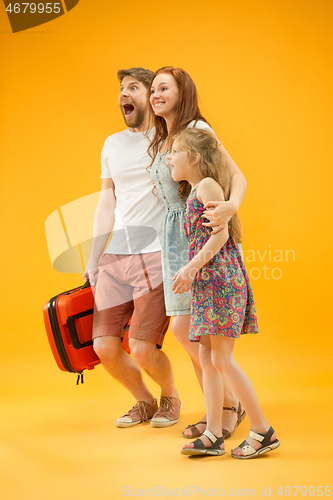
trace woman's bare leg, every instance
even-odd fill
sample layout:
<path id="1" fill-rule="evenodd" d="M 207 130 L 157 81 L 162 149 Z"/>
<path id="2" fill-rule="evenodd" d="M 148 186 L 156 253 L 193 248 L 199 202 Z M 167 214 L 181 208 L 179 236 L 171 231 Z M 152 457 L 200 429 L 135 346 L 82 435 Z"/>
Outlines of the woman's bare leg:
<path id="1" fill-rule="evenodd" d="M 200 365 L 199 356 L 199 342 L 193 342 L 189 341 L 190 319 L 190 315 L 181 315 L 172 317 L 171 325 L 171 329 L 173 333 L 177 339 L 181 344 L 189 355 L 191 359 L 201 390 L 203 390 L 202 379 L 202 370 Z"/>

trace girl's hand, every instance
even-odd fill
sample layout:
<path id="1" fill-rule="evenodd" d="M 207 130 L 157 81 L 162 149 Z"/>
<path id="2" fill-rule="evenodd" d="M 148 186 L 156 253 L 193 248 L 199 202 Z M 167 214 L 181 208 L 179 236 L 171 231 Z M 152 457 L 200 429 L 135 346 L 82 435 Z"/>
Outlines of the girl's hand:
<path id="1" fill-rule="evenodd" d="M 191 287 L 193 281 L 197 270 L 187 265 L 177 271 L 177 272 L 173 278 L 174 283 L 172 289 L 176 293 L 183 293 L 189 291 Z"/>
<path id="2" fill-rule="evenodd" d="M 222 230 L 228 223 L 231 218 L 237 211 L 237 207 L 230 201 L 209 201 L 204 205 L 205 210 L 203 213 L 202 218 L 207 218 L 210 222 L 207 223 L 203 222 L 202 225 L 209 227 L 213 227 L 212 234 L 215 234 Z"/>

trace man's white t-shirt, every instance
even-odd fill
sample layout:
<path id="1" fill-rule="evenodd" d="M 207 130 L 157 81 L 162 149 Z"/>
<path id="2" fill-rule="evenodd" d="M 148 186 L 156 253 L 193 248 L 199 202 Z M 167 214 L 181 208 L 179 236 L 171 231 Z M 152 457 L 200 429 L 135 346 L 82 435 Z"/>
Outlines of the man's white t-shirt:
<path id="1" fill-rule="evenodd" d="M 149 253 L 161 250 L 162 232 L 164 216 L 166 210 L 164 202 L 153 193 L 153 186 L 147 168 L 151 162 L 147 152 L 150 136 L 147 137 L 146 132 L 133 132 L 128 129 L 110 136 L 105 141 L 101 156 L 102 169 L 101 174 L 102 179 L 112 178 L 115 186 L 116 207 L 115 216 L 115 221 L 112 238 L 105 253 L 118 254 L 126 254 Z"/>

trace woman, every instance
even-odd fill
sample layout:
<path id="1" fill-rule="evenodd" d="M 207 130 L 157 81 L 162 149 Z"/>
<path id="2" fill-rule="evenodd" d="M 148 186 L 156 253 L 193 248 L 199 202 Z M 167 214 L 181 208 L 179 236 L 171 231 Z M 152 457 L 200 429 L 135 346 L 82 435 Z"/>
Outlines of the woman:
<path id="1" fill-rule="evenodd" d="M 188 262 L 188 244 L 183 229 L 185 202 L 190 187 L 186 181 L 175 182 L 172 178 L 167 156 L 173 141 L 173 136 L 185 128 L 193 126 L 212 130 L 199 109 L 197 92 L 194 82 L 185 71 L 179 68 L 163 67 L 154 73 L 149 89 L 151 109 L 151 118 L 155 128 L 155 133 L 148 150 L 152 158 L 151 177 L 159 196 L 164 200 L 167 210 L 164 222 L 162 254 L 163 278 L 167 315 L 172 316 L 171 330 L 190 356 L 201 388 L 202 390 L 202 371 L 200 366 L 198 345 L 189 341 L 190 313 L 190 288 L 182 290 L 181 294 L 173 294 L 172 289 L 172 279 L 176 272 Z M 245 195 L 246 181 L 242 173 L 221 144 L 220 149 L 231 176 L 231 191 L 229 200 L 222 202 L 207 202 L 204 214 L 209 221 L 204 224 L 213 228 L 214 234 L 223 228 L 237 211 Z M 231 436 L 245 415 L 235 395 L 226 385 L 225 390 L 223 420 L 224 426 L 223 433 L 224 439 Z M 188 426 L 181 435 L 190 439 L 201 436 L 207 427 L 205 417 L 196 424 Z"/>

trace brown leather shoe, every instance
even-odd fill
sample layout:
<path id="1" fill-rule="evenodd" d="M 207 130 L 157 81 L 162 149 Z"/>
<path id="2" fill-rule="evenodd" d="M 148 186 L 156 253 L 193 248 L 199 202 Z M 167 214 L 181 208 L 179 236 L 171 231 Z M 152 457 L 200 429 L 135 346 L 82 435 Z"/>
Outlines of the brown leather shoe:
<path id="1" fill-rule="evenodd" d="M 161 397 L 160 402 L 160 407 L 151 420 L 151 427 L 165 427 L 170 426 L 176 424 L 179 420 L 180 415 L 181 403 L 178 397 Z"/>
<path id="2" fill-rule="evenodd" d="M 140 424 L 141 422 L 145 422 L 152 418 L 157 411 L 158 407 L 157 401 L 154 397 L 154 405 L 152 405 L 143 401 L 138 401 L 128 413 L 119 418 L 115 421 L 115 425 L 120 428 L 129 427 Z"/>

